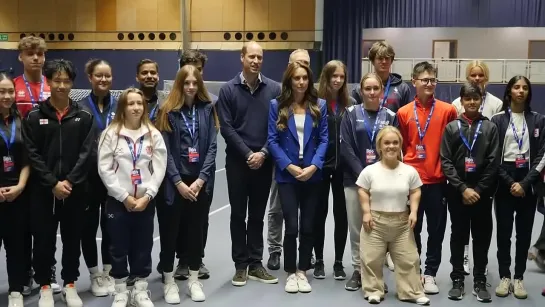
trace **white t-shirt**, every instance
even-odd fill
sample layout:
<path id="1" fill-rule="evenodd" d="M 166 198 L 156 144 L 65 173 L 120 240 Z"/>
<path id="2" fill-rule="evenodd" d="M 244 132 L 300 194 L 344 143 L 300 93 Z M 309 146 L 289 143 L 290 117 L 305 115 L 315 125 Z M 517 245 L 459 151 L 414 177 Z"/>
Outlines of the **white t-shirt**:
<path id="1" fill-rule="evenodd" d="M 513 122 L 516 130 L 517 136 L 520 140 L 522 137 L 524 127 L 524 134 L 521 151 L 519 150 L 518 143 L 514 135 L 512 126 L 510 122 L 506 131 L 503 153 L 504 157 L 503 156 L 504 161 L 515 162 L 517 154 L 525 154 L 525 158 L 528 159 L 529 157 L 530 144 L 529 139 L 529 133 L 528 128 L 525 123 L 524 113 L 512 113 L 511 121 Z"/>
<path id="2" fill-rule="evenodd" d="M 372 211 L 393 212 L 403 212 L 407 210 L 407 198 L 410 191 L 422 186 L 422 182 L 416 169 L 409 165 L 399 162 L 398 166 L 394 169 L 389 169 L 380 162 L 378 162 L 366 167 L 360 174 L 356 182 L 356 185 L 370 191 L 370 206 Z"/>

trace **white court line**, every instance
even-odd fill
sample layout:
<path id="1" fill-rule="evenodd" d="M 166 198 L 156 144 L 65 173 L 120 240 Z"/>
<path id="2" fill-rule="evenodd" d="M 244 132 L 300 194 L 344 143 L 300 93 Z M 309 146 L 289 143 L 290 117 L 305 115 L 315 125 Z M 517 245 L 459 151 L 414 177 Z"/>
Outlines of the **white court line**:
<path id="1" fill-rule="evenodd" d="M 211 212 L 210 212 L 209 216 L 211 216 L 216 213 L 221 211 L 230 206 L 230 204 L 228 204 L 224 206 Z M 220 172 L 225 171 L 225 168 L 222 168 L 217 170 L 216 169 L 215 173 L 219 173 Z M 160 238 L 159 236 L 153 239 L 154 242 L 158 240 Z M 102 241 L 102 238 L 98 238 L 97 236 L 96 240 L 98 241 Z M 59 234 L 57 234 L 57 237 L 59 238 L 62 236 Z"/>

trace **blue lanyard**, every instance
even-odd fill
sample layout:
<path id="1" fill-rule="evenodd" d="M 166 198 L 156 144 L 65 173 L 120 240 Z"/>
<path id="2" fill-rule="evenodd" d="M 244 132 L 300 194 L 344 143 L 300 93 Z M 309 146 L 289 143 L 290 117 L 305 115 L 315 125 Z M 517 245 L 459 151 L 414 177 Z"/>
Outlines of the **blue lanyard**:
<path id="1" fill-rule="evenodd" d="M 510 122 L 514 137 L 518 145 L 519 151 L 523 150 L 522 149 L 523 142 L 526 128 L 526 122 L 527 121 L 523 120 L 522 134 L 520 139 L 518 138 L 518 134 L 517 134 L 512 115 L 512 111 L 509 107 L 508 110 L 510 117 Z"/>
<path id="2" fill-rule="evenodd" d="M 486 99 L 486 92 L 482 98 L 482 102 L 479 110 L 479 114 L 480 112 L 481 114 L 484 108 L 484 106 Z"/>
<path id="3" fill-rule="evenodd" d="M 417 111 L 416 102 L 414 102 L 414 114 L 416 125 L 417 127 L 420 140 L 421 143 L 427 131 L 431 120 L 435 105 L 435 99 L 433 99 L 431 109 L 425 124 L 424 130 L 421 129 L 418 117 Z"/>
<path id="4" fill-rule="evenodd" d="M 149 115 L 149 119 L 152 120 L 153 120 L 154 117 L 157 109 L 158 107 L 158 102 L 157 104 L 152 110 Z"/>
<path id="5" fill-rule="evenodd" d="M 478 134 L 480 130 L 482 124 L 482 120 L 480 120 L 475 131 L 471 146 L 470 146 L 468 141 L 464 134 L 462 132 L 460 121 L 459 119 L 457 123 L 458 125 L 460 137 L 462 140 L 465 146 L 469 149 L 470 153 L 470 157 L 473 149 L 476 142 L 477 137 L 478 139 Z"/>
<path id="6" fill-rule="evenodd" d="M 97 122 L 98 128 L 102 131 L 108 126 L 111 120 L 110 116 L 110 112 L 107 112 L 106 119 L 106 124 L 104 127 L 102 121 L 101 116 L 91 97 L 91 95 L 88 96 L 88 101 L 91 109 Z M 114 100 L 112 96 L 110 94 L 110 106 L 109 104 L 110 111 L 115 110 L 114 105 Z"/>
<path id="7" fill-rule="evenodd" d="M 193 105 L 192 108 L 192 116 L 193 120 L 192 125 L 192 129 L 190 129 L 187 118 L 186 117 L 182 111 L 180 109 L 180 112 L 183 118 L 185 124 L 190 134 L 192 140 L 195 141 L 195 124 L 196 120 L 195 115 L 196 114 L 195 105 Z"/>
<path id="8" fill-rule="evenodd" d="M 376 117 L 372 131 L 371 133 L 371 130 L 368 124 L 369 120 L 370 122 L 370 118 L 371 117 L 367 116 L 368 120 L 366 122 L 365 116 L 366 118 L 366 113 L 363 106 L 361 106 L 361 111 L 363 118 L 364 125 L 368 136 L 370 140 L 373 147 L 374 147 L 374 139 L 376 132 L 377 128 L 377 124 L 379 120 L 380 108 L 379 110 Z"/>
<path id="9" fill-rule="evenodd" d="M 1 136 L 4 140 L 6 144 L 8 150 L 8 154 L 9 156 L 9 151 L 11 147 L 15 140 L 16 128 L 16 119 L 15 116 L 12 120 L 11 127 L 11 134 L 9 142 L 8 139 L 3 130 L 4 129 L 0 129 L 0 134 Z"/>
<path id="10" fill-rule="evenodd" d="M 389 76 L 388 79 L 385 89 L 383 99 L 380 105 L 380 106 L 379 110 L 383 108 L 387 101 L 389 93 L 391 82 L 391 76 Z"/>
<path id="11" fill-rule="evenodd" d="M 24 74 L 23 75 L 23 79 L 24 81 L 31 100 L 32 105 L 36 104 L 37 102 L 33 95 L 30 85 Z M 43 100 L 44 86 L 44 81 L 43 76 L 42 76 L 40 84 L 40 90 L 38 99 L 40 99 L 37 101 L 41 101 Z"/>
<path id="12" fill-rule="evenodd" d="M 130 150 L 131 155 L 133 162 L 133 168 L 136 168 L 136 163 L 140 157 L 142 151 L 144 136 L 140 137 L 140 146 L 138 150 L 138 154 L 136 156 L 134 152 L 133 146 L 131 146 L 131 142 L 130 138 L 126 137 L 125 138 L 126 141 Z"/>

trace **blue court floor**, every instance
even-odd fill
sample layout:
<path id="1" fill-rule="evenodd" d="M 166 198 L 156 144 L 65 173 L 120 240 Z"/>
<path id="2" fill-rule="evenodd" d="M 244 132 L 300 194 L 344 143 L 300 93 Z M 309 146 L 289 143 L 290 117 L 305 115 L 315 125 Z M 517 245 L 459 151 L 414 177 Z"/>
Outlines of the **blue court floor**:
<path id="1" fill-rule="evenodd" d="M 323 280 L 313 280 L 310 270 L 308 274 L 313 290 L 310 294 L 289 294 L 284 291 L 286 274 L 282 270 L 271 272 L 280 278 L 277 285 L 266 285 L 251 280 L 245 287 L 235 287 L 231 285 L 231 279 L 234 273 L 234 266 L 231 259 L 229 220 L 230 211 L 224 166 L 225 162 L 224 145 L 223 139 L 219 136 L 215 195 L 210 214 L 210 223 L 209 238 L 204 261 L 211 272 L 210 279 L 202 281 L 207 300 L 202 303 L 193 303 L 187 293 L 186 281 L 178 281 L 182 299 L 181 306 L 239 306 L 243 305 L 264 307 L 281 306 L 311 306 L 315 307 L 326 306 L 360 307 L 368 304 L 363 298 L 361 291 L 349 292 L 344 289 L 344 281 L 335 281 L 331 276 L 334 257 L 332 232 L 334 227 L 331 207 L 327 225 L 326 250 L 325 257 L 327 278 Z M 466 279 L 466 295 L 460 303 L 447 299 L 447 293 L 451 286 L 449 275 L 451 268 L 449 261 L 450 255 L 449 247 L 450 221 L 443 245 L 443 261 L 437 277 L 437 281 L 441 291 L 438 295 L 430 296 L 432 306 L 476 306 L 480 305 L 470 293 L 472 285 L 471 276 Z M 545 307 L 545 298 L 540 293 L 545 284 L 545 273 L 539 271 L 533 263 L 528 263 L 528 268 L 525 278 L 525 285 L 529 293 L 529 299 L 521 301 L 511 297 L 501 299 L 493 296 L 493 305 L 507 307 L 516 306 Z M 80 269 L 81 277 L 76 284 L 85 307 L 109 307 L 113 298 L 94 298 L 89 291 L 90 285 L 89 274 L 82 257 Z M 160 249 L 157 225 L 154 233 L 155 243 L 153 251 L 153 272 L 149 279 L 151 295 L 156 307 L 172 306 L 164 302 L 159 274 L 155 270 Z M 490 259 L 488 280 L 492 292 L 499 282 L 496 255 L 495 232 L 489 254 Z M 0 253 L 0 306 L 7 306 L 7 293 L 8 287 L 5 263 L 5 254 L 3 249 Z M 385 268 L 385 278 L 390 288 L 390 292 L 380 306 L 402 306 L 408 304 L 397 301 L 395 297 L 395 283 L 393 274 Z M 26 306 L 38 306 L 38 289 L 34 289 L 32 296 L 25 298 Z M 543 215 L 537 213 L 535 220 L 533 242 L 536 238 L 543 222 Z M 347 244 L 344 257 L 344 263 L 347 274 L 351 276 L 350 254 L 349 245 Z M 57 248 L 57 258 L 60 262 L 62 245 L 58 241 Z M 56 306 L 66 306 L 57 295 Z M 267 246 L 265 246 L 264 265 L 268 259 Z M 264 239 L 267 232 L 265 220 Z M 423 240 L 424 244 L 428 237 L 424 234 Z M 60 278 L 60 267 L 57 272 Z M 101 240 L 99 234 L 97 240 Z"/>

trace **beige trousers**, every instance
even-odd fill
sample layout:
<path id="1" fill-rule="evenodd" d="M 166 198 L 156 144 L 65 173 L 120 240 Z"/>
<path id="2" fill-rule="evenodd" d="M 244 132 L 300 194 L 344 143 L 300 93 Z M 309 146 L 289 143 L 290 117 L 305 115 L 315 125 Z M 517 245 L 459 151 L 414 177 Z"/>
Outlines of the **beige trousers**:
<path id="1" fill-rule="evenodd" d="M 362 288 L 365 297 L 374 296 L 384 297 L 384 291 L 383 270 L 386 251 L 390 252 L 395 268 L 396 287 L 398 299 L 403 300 L 413 300 L 425 296 L 419 273 L 419 257 L 413 233 L 408 224 L 408 212 L 395 213 L 372 211 L 372 215 L 374 223 L 374 228 L 369 232 L 365 231 L 362 226 L 360 237 L 360 249 L 362 284 Z"/>

